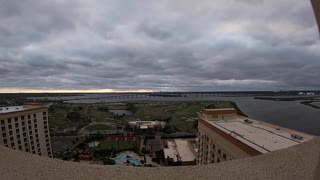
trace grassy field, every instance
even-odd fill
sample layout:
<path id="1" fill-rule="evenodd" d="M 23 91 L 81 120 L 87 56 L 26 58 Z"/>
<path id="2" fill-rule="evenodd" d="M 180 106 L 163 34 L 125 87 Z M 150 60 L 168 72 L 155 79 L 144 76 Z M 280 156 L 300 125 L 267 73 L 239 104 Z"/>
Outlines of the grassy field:
<path id="1" fill-rule="evenodd" d="M 115 148 L 117 150 L 123 150 L 135 148 L 139 148 L 140 144 L 140 141 L 99 141 L 100 145 L 98 147 L 92 148 L 90 149 L 98 149 L 96 148 L 105 149 L 111 149 Z"/>
<path id="2" fill-rule="evenodd" d="M 101 130 L 110 130 L 115 129 L 110 126 L 103 124 L 93 124 L 95 125 L 91 125 L 84 128 L 88 131 Z"/>
<path id="3" fill-rule="evenodd" d="M 61 104 L 56 104 L 52 105 L 49 109 L 49 116 L 50 128 L 62 129 L 79 125 L 80 122 L 84 120 L 95 121 L 100 122 L 104 122 L 106 118 L 112 118 L 112 113 L 111 113 L 107 111 L 99 110 L 98 106 L 102 106 L 99 104 L 88 104 L 90 105 L 84 104 L 63 104 L 59 103 Z M 71 111 L 76 111 L 80 113 L 81 118 L 77 122 L 73 122 L 69 120 L 66 116 L 69 112 L 73 112 Z"/>
<path id="4" fill-rule="evenodd" d="M 186 132 L 193 133 L 197 133 L 197 127 L 194 127 L 194 120 L 198 119 L 198 114 L 201 110 L 210 105 L 216 108 L 230 108 L 234 106 L 231 102 L 223 101 L 198 101 L 196 102 L 152 102 L 136 103 L 135 105 L 136 111 L 134 115 L 136 118 L 140 118 L 142 120 L 163 120 L 170 119 L 169 125 L 174 126 L 181 131 Z"/>
<path id="5" fill-rule="evenodd" d="M 133 118 L 144 120 L 165 120 L 171 128 L 176 130 L 195 134 L 197 131 L 197 127 L 195 122 L 198 118 L 198 114 L 201 110 L 210 105 L 211 107 L 218 108 L 228 108 L 237 106 L 234 103 L 225 101 L 202 101 L 180 102 L 162 102 L 156 101 L 146 102 L 130 102 L 134 108 Z M 57 128 L 61 129 L 69 127 L 77 127 L 80 122 L 73 122 L 66 118 L 67 112 L 75 111 L 79 112 L 83 121 L 84 119 L 87 126 L 91 121 L 99 122 L 111 122 L 120 125 L 126 125 L 128 117 L 119 118 L 115 119 L 106 109 L 113 110 L 123 110 L 127 109 L 127 103 L 98 103 L 96 104 L 54 104 L 49 112 L 49 116 L 50 128 Z M 85 129 L 89 131 L 96 130 L 104 130 L 111 129 L 111 127 L 97 126 L 88 127 Z"/>

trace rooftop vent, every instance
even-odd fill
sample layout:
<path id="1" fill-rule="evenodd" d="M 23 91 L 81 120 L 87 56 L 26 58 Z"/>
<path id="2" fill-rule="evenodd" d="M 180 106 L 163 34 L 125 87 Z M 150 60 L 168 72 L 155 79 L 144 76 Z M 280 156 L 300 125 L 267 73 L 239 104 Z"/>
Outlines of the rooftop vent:
<path id="1" fill-rule="evenodd" d="M 295 134 L 291 134 L 291 137 L 294 139 L 302 140 L 303 138 L 303 136 Z"/>
<path id="2" fill-rule="evenodd" d="M 244 121 L 249 124 L 252 124 L 253 122 L 247 119 L 244 120 Z"/>

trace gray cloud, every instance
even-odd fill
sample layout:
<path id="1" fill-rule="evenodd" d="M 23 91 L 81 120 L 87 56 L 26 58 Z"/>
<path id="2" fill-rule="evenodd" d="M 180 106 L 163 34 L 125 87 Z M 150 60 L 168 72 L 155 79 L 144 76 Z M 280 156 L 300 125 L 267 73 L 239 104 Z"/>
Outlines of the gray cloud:
<path id="1" fill-rule="evenodd" d="M 39 89 L 43 90 L 58 89 L 103 89 L 134 90 L 143 89 L 172 91 L 245 90 L 267 90 L 320 89 L 320 82 L 316 81 L 320 74 L 320 46 L 318 34 L 310 2 L 297 0 L 270 1 L 258 0 L 227 1 L 217 0 L 205 0 L 197 2 L 192 0 L 157 1 L 149 0 L 133 1 L 125 0 L 121 1 L 111 0 L 106 1 L 66 0 L 45 1 L 35 0 L 15 1 L 0 0 L 0 89 Z"/>

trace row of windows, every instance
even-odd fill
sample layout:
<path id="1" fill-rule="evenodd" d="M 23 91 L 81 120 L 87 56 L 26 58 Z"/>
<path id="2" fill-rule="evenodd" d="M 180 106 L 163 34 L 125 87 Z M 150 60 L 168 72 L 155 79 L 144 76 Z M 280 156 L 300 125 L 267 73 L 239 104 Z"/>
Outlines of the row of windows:
<path id="1" fill-rule="evenodd" d="M 46 119 L 47 112 L 43 112 L 43 120 L 47 120 Z M 15 117 L 13 118 L 15 123 L 17 123 L 19 121 L 18 117 Z M 10 118 L 7 119 L 8 124 L 10 124 L 12 121 L 12 119 Z M 0 120 L 1 124 L 2 125 L 6 124 L 5 123 L 5 120 Z M 25 120 L 25 116 L 20 116 L 21 120 L 23 121 Z M 33 114 L 33 118 L 35 119 L 37 118 L 37 114 Z M 29 120 L 31 119 L 31 115 L 27 115 L 27 119 Z"/>
<path id="2" fill-rule="evenodd" d="M 198 157 L 199 163 L 203 163 L 205 164 L 210 160 L 211 163 L 214 163 L 216 154 L 214 153 L 217 153 L 217 157 L 216 158 L 217 162 L 221 162 L 222 158 L 223 160 L 227 160 L 227 155 L 219 148 L 218 147 L 216 151 L 216 145 L 204 134 L 199 133 L 199 143 L 200 147 Z M 209 148 L 210 146 L 210 150 Z"/>

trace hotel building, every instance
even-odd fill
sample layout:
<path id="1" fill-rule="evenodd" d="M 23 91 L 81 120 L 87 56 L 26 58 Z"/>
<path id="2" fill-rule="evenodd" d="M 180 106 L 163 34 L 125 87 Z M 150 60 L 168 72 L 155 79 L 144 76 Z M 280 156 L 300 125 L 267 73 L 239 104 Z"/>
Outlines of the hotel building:
<path id="1" fill-rule="evenodd" d="M 35 154 L 39 155 L 44 156 L 52 157 L 52 152 L 51 148 L 49 131 L 48 118 L 48 108 L 42 104 L 34 103 L 29 103 L 22 106 L 0 107 L 0 144 L 10 148 Z"/>
<path id="2" fill-rule="evenodd" d="M 203 164 L 218 163 L 224 161 L 235 159 L 239 159 L 259 155 L 300 144 L 313 138 L 313 136 L 308 134 L 285 128 L 252 119 L 238 115 L 236 110 L 232 108 L 228 109 L 204 109 L 199 117 L 199 123 L 198 127 L 199 131 L 199 146 L 197 164 L 201 165 Z"/>

